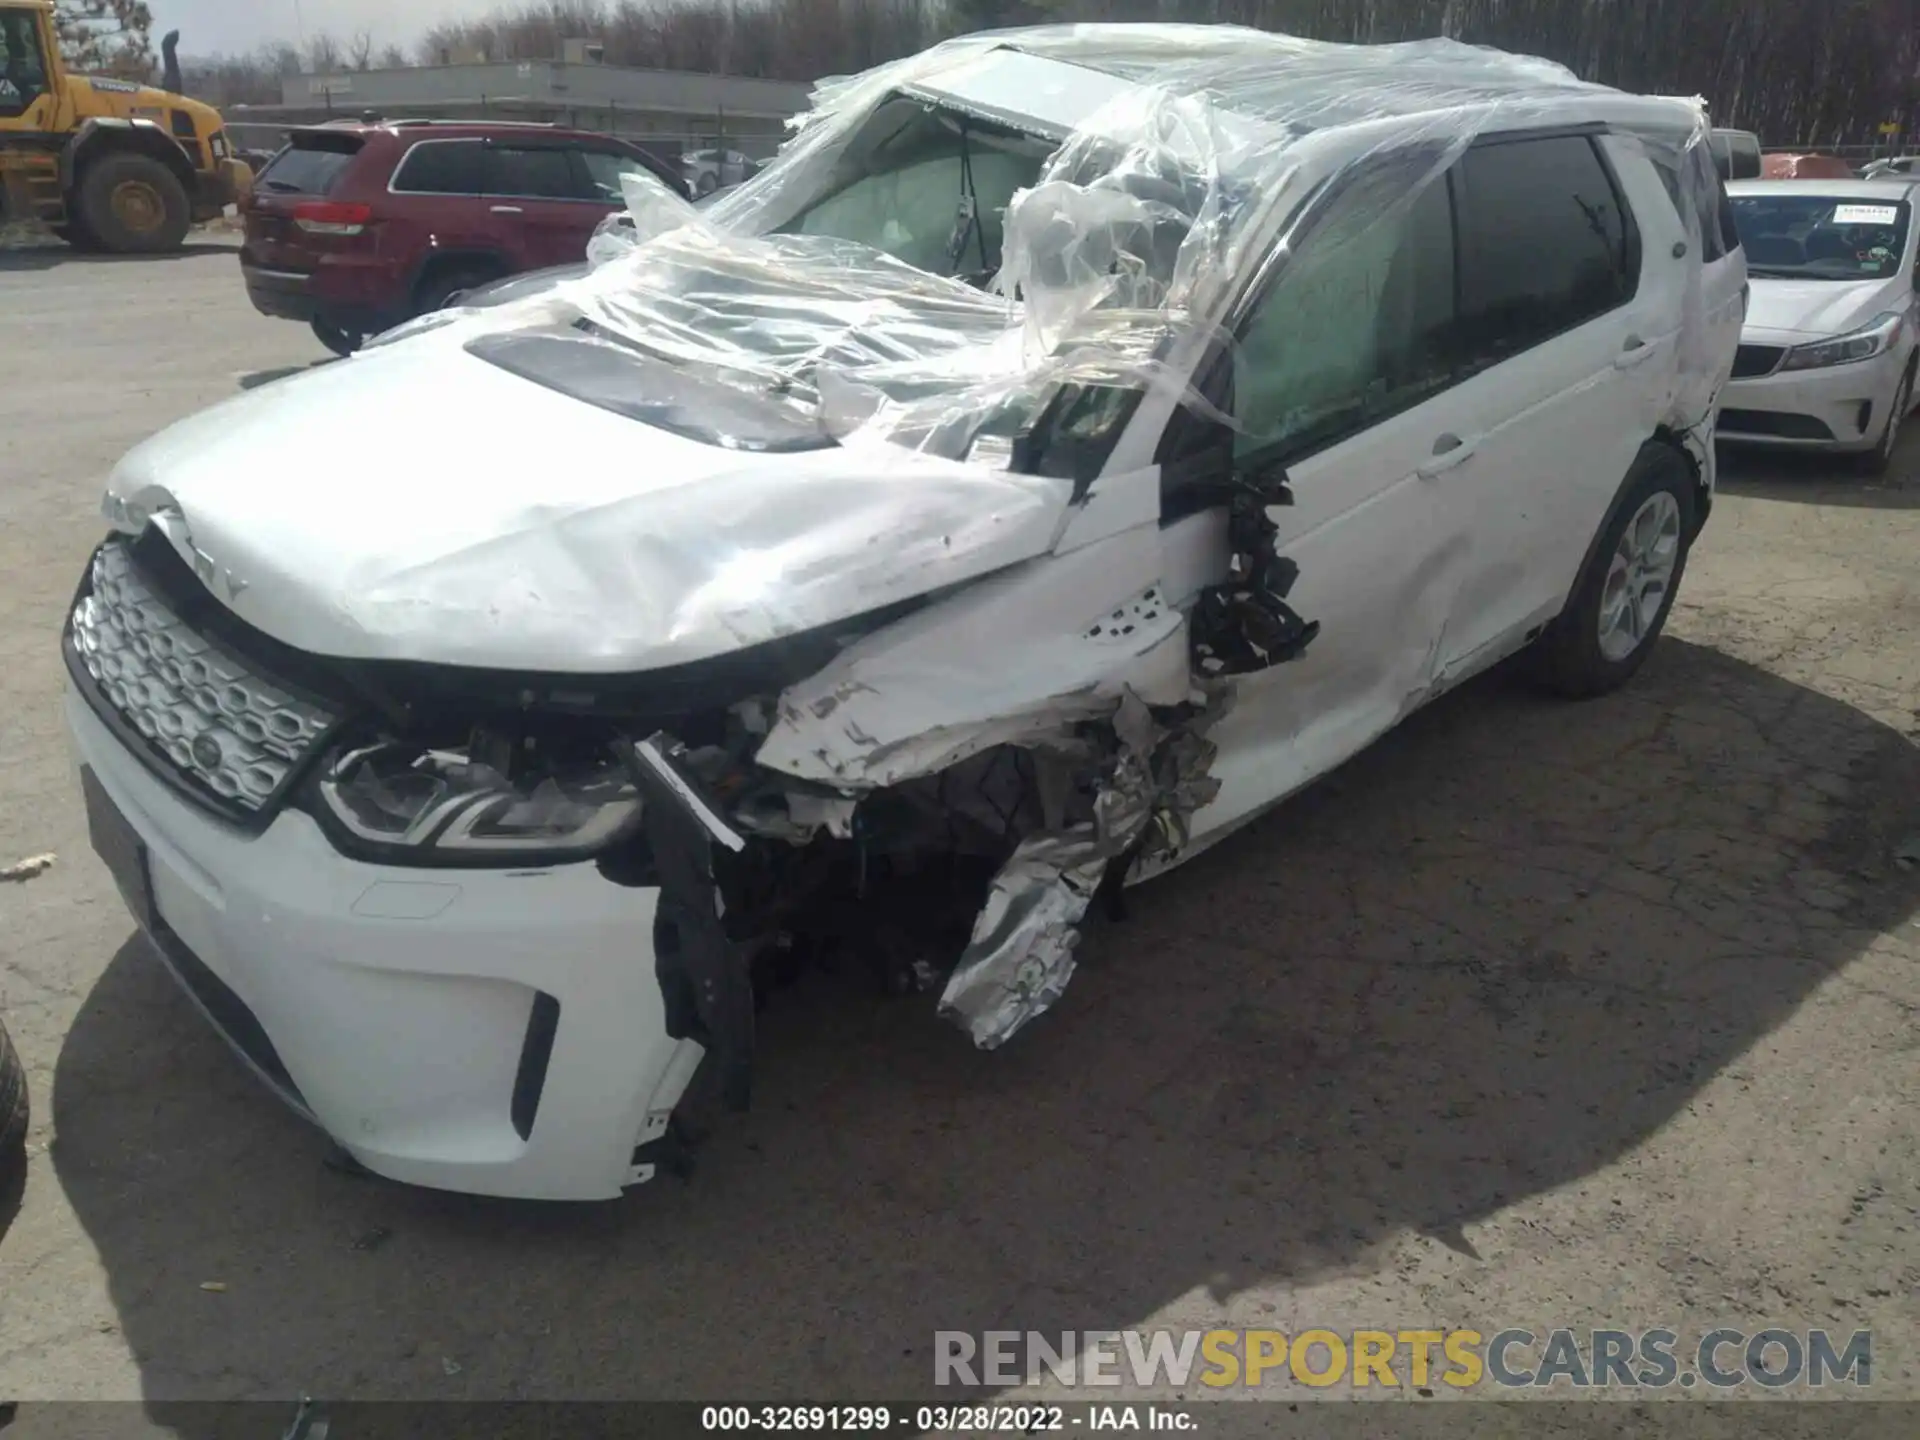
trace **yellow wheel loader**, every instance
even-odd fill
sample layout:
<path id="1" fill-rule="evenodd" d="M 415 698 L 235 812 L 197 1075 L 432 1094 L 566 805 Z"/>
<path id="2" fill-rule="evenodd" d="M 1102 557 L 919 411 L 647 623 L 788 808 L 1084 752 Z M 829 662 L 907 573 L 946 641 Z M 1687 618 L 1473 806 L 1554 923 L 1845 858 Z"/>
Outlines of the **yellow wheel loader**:
<path id="1" fill-rule="evenodd" d="M 218 111 L 181 95 L 175 33 L 163 40 L 164 88 L 68 73 L 57 43 L 51 0 L 0 0 L 0 220 L 38 220 L 76 247 L 119 253 L 159 252 L 179 248 L 192 225 L 216 217 L 252 183 L 249 168 L 234 158 Z"/>

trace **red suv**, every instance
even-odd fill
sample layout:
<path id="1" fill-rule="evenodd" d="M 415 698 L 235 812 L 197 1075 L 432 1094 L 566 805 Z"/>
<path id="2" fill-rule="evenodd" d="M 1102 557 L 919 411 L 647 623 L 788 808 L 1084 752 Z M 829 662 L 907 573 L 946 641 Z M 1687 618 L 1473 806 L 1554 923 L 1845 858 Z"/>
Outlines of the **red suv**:
<path id="1" fill-rule="evenodd" d="M 239 256 L 251 300 L 261 313 L 308 322 L 328 348 L 347 355 L 368 336 L 443 305 L 461 290 L 521 272 L 581 261 L 595 226 L 623 204 L 620 175 L 641 168 L 684 194 L 685 186 L 670 167 L 628 143 L 603 135 L 539 125 L 492 122 L 396 121 L 327 124 L 293 131 L 288 145 L 261 171 L 244 203 L 245 240 Z"/>

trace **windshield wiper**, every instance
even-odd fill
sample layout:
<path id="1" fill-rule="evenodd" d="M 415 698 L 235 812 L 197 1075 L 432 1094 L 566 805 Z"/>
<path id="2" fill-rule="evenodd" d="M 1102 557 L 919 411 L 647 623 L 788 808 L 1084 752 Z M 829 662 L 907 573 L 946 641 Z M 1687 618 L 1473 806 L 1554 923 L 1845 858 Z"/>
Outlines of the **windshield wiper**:
<path id="1" fill-rule="evenodd" d="M 965 252 L 969 239 L 977 239 L 982 272 L 989 269 L 984 231 L 978 220 L 977 194 L 972 171 L 968 125 L 963 117 L 959 125 L 961 180 L 962 193 L 958 204 L 954 228 L 949 238 L 947 256 L 949 273 L 958 274 L 961 259 Z"/>

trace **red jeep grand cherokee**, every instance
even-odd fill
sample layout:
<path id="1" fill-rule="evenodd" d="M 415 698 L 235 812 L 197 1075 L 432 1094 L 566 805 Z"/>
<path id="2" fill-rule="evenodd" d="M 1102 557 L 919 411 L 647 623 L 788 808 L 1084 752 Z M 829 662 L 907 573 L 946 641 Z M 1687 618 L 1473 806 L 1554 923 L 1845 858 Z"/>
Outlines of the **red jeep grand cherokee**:
<path id="1" fill-rule="evenodd" d="M 339 354 L 351 353 L 365 338 L 442 305 L 457 292 L 520 272 L 581 261 L 595 225 L 623 204 L 619 176 L 640 168 L 684 194 L 686 186 L 670 167 L 628 143 L 603 135 L 539 125 L 495 122 L 333 122 L 291 132 L 289 144 L 264 168 L 243 204 L 246 237 L 239 255 L 250 298 L 261 313 L 310 323 L 318 339 Z"/>

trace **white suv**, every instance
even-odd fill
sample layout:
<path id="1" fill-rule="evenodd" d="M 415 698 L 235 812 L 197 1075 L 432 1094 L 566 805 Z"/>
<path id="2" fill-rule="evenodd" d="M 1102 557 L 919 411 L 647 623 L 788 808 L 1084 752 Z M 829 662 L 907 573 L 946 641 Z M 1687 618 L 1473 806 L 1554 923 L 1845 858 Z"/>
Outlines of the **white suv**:
<path id="1" fill-rule="evenodd" d="M 1368 50 L 1224 28 L 1085 26 L 960 41 L 833 89 L 775 166 L 696 216 L 636 201 L 635 242 L 577 275 L 417 323 L 352 358 L 241 396 L 140 446 L 109 482 L 110 537 L 85 576 L 63 641 L 93 838 L 159 953 L 250 1065 L 366 1167 L 395 1179 L 481 1193 L 575 1199 L 613 1196 L 673 1154 L 673 1112 L 703 1061 L 720 1098 L 745 1105 L 764 982 L 825 948 L 866 956 L 889 989 L 925 991 L 984 1048 L 999 1046 L 1062 996 L 1082 918 L 1101 896 L 1187 859 L 1334 767 L 1441 692 L 1521 649 L 1556 691 L 1594 696 L 1626 681 L 1656 641 L 1711 499 L 1714 412 L 1740 330 L 1744 283 L 1697 106 L 1587 86 L 1556 66 L 1443 42 Z"/>

